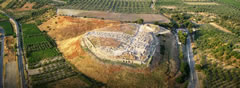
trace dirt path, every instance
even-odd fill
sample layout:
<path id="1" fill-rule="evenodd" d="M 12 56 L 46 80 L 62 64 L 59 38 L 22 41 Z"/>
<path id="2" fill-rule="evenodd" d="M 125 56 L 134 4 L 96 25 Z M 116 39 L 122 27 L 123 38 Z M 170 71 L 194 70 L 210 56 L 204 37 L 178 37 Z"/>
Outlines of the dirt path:
<path id="1" fill-rule="evenodd" d="M 192 5 L 220 5 L 218 3 L 214 2 L 184 2 L 185 4 Z"/>
<path id="2" fill-rule="evenodd" d="M 211 25 L 222 31 L 223 31 L 227 33 L 231 33 L 232 35 L 232 32 L 228 30 L 227 29 L 222 27 L 219 25 L 215 23 L 208 23 Z"/>
<path id="3" fill-rule="evenodd" d="M 18 74 L 16 73 L 18 73 L 17 70 L 17 62 L 15 61 L 10 61 L 12 62 L 8 62 L 5 67 L 6 71 L 5 70 L 6 73 L 4 81 L 4 88 L 18 88 L 16 79 L 17 79 Z"/>

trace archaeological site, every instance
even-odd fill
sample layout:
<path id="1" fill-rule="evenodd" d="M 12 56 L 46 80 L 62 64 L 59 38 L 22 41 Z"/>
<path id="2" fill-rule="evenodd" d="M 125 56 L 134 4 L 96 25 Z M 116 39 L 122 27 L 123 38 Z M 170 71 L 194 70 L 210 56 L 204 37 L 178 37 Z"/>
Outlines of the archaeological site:
<path id="1" fill-rule="evenodd" d="M 92 53 L 99 58 L 104 60 L 108 60 L 117 62 L 121 62 L 131 64 L 144 64 L 148 65 L 151 61 L 153 59 L 155 59 L 151 57 L 155 54 L 156 47 L 159 43 L 159 40 L 156 35 L 161 33 L 159 32 L 165 28 L 161 28 L 158 26 L 153 25 L 149 24 L 142 25 L 130 23 L 128 24 L 120 24 L 98 29 L 85 33 L 81 42 L 81 47 L 86 48 Z"/>

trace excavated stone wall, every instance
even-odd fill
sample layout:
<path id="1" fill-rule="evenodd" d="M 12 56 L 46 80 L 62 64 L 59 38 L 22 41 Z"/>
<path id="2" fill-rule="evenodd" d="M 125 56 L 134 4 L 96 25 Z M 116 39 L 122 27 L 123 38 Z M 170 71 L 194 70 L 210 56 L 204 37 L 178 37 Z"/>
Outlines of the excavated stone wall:
<path id="1" fill-rule="evenodd" d="M 86 33 L 82 39 L 81 44 L 82 46 L 87 48 L 95 55 L 101 59 L 105 59 L 113 61 L 118 61 L 127 63 L 132 64 L 149 64 L 155 52 L 156 48 L 156 47 L 159 43 L 158 39 L 156 36 L 157 31 L 149 26 L 147 25 L 137 25 L 139 26 L 136 33 L 134 35 L 130 35 L 125 33 L 119 32 L 113 32 L 97 30 L 93 30 L 93 31 Z M 119 46 L 115 47 L 111 47 L 105 46 L 95 45 L 90 38 L 91 37 L 95 37 L 112 38 L 120 42 L 121 42 Z M 133 24 L 128 24 L 131 25 Z"/>

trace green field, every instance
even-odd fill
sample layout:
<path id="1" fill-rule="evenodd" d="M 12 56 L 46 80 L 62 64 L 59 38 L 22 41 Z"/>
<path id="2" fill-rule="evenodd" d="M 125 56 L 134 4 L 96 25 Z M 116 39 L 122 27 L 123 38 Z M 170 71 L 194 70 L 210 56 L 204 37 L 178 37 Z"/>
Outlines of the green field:
<path id="1" fill-rule="evenodd" d="M 46 42 L 48 41 L 45 35 L 38 35 L 40 36 L 29 37 L 25 37 L 24 39 L 24 43 L 28 45 L 31 44 L 35 44 L 39 43 Z"/>
<path id="2" fill-rule="evenodd" d="M 40 60 L 48 58 L 53 58 L 51 57 L 58 56 L 59 54 L 59 53 L 56 47 L 56 46 L 52 40 L 44 33 L 40 31 L 38 27 L 34 24 L 23 24 L 22 27 L 23 34 L 24 38 L 23 39 L 24 49 L 26 50 L 27 54 L 28 60 L 30 63 L 30 64 L 34 63 L 38 63 Z"/>
<path id="3" fill-rule="evenodd" d="M 165 5 L 163 6 L 172 5 L 176 5 L 176 6 L 184 4 L 183 3 L 183 1 L 181 0 L 157 0 L 156 5 L 156 7 L 161 6 Z"/>
<path id="4" fill-rule="evenodd" d="M 237 63 L 230 59 L 231 58 L 233 58 L 240 59 L 240 55 L 239 52 L 233 50 L 240 48 L 235 44 L 238 44 L 240 41 L 240 37 L 237 36 L 232 34 L 226 33 L 217 29 L 210 25 L 204 25 L 199 28 L 201 30 L 196 33 L 196 41 L 195 41 L 197 45 L 197 49 L 198 49 L 203 52 L 205 52 L 212 55 L 217 59 L 229 63 L 227 64 L 235 63 Z"/>
<path id="5" fill-rule="evenodd" d="M 37 34 L 41 34 L 41 32 L 37 26 L 33 24 L 23 24 L 22 27 L 23 29 L 22 30 L 25 35 Z"/>
<path id="6" fill-rule="evenodd" d="M 71 2 L 69 1 L 66 6 L 65 4 L 63 7 L 60 8 L 75 9 L 88 10 L 92 10 L 109 11 L 114 12 L 131 13 L 151 13 L 153 12 L 151 8 L 150 8 L 152 0 L 138 0 L 140 1 L 134 0 L 71 0 Z"/>
<path id="7" fill-rule="evenodd" d="M 6 36 L 13 35 L 14 35 L 13 27 L 12 26 L 10 22 L 8 21 L 2 21 L 1 23 L 0 21 L 0 26 L 4 29 L 5 33 Z"/>
<path id="8" fill-rule="evenodd" d="M 28 54 L 28 58 L 29 62 L 34 63 L 36 63 L 43 59 L 50 58 L 55 57 L 53 56 L 58 56 L 59 54 L 57 50 L 57 48 L 50 48 L 46 49 L 33 52 L 28 52 L 31 54 Z"/>
<path id="9" fill-rule="evenodd" d="M 0 20 L 7 20 L 8 18 L 8 17 L 1 13 L 0 14 Z"/>
<path id="10" fill-rule="evenodd" d="M 228 70 L 230 69 L 224 69 L 221 67 L 216 67 L 216 63 L 215 65 L 208 65 L 209 67 L 204 69 L 204 72 L 206 76 L 206 78 L 203 83 L 204 84 L 204 88 L 239 88 L 240 86 L 240 69 L 238 68 Z"/>

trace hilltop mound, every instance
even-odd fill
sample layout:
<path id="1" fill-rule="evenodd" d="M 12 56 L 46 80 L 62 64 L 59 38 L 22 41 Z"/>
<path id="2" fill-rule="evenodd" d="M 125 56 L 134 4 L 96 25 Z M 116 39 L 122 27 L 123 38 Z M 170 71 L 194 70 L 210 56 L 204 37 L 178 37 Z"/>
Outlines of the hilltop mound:
<path id="1" fill-rule="evenodd" d="M 99 29 L 94 30 L 86 33 L 83 38 L 82 41 L 81 45 L 85 48 L 87 48 L 99 58 L 113 61 L 117 61 L 134 64 L 145 64 L 150 62 L 152 58 L 150 58 L 154 55 L 156 48 L 156 47 L 159 43 L 158 38 L 154 35 L 156 35 L 155 29 L 154 29 L 147 25 L 131 24 L 119 24 L 121 25 L 116 25 Z"/>
<path id="2" fill-rule="evenodd" d="M 177 49 L 175 45 L 176 41 L 173 35 L 169 32 L 164 36 L 160 36 L 159 40 L 161 45 L 166 45 L 164 52 L 169 53 L 165 55 L 160 55 L 160 49 L 157 49 L 153 57 L 154 62 L 158 63 L 151 63 L 151 65 L 154 64 L 153 66 L 141 68 L 132 68 L 128 66 L 125 66 L 117 64 L 106 64 L 101 61 L 97 60 L 96 61 L 96 57 L 86 51 L 85 48 L 81 47 L 81 42 L 83 38 L 85 33 L 94 31 L 113 32 L 121 33 L 131 35 L 131 36 L 136 35 L 137 31 L 141 25 L 131 24 L 123 24 L 119 22 L 114 21 L 84 18 L 76 18 L 59 16 L 51 19 L 40 26 L 40 30 L 47 30 L 51 37 L 56 38 L 58 47 L 63 54 L 67 61 L 74 65 L 78 70 L 89 77 L 101 82 L 105 84 L 109 87 L 141 87 L 139 88 L 146 87 L 163 87 L 168 86 L 165 84 L 171 83 L 175 84 L 169 80 L 169 76 L 174 77 L 178 69 L 177 56 L 175 52 Z M 120 45 L 111 38 L 107 38 L 100 41 L 106 41 L 98 44 L 103 45 L 101 46 Z M 159 31 L 162 33 L 166 31 L 161 28 L 157 26 L 151 25 L 144 25 L 156 30 L 152 33 L 156 33 Z M 80 31 L 74 35 L 69 35 L 65 33 L 77 32 L 76 31 Z M 72 25 L 75 25 L 72 31 L 68 31 L 67 27 L 71 29 Z M 83 22 L 67 20 L 66 19 L 80 20 Z M 104 25 L 100 25 L 94 22 L 103 22 Z M 47 26 L 49 26 L 53 30 L 48 30 Z M 76 25 L 84 25 L 86 26 L 77 27 Z M 67 26 L 63 25 L 65 22 Z M 157 30 L 160 28 L 162 30 Z M 60 38 L 57 36 L 62 36 Z M 161 46 L 157 46 L 158 48 Z M 85 20 L 85 22 L 82 21 Z"/>

